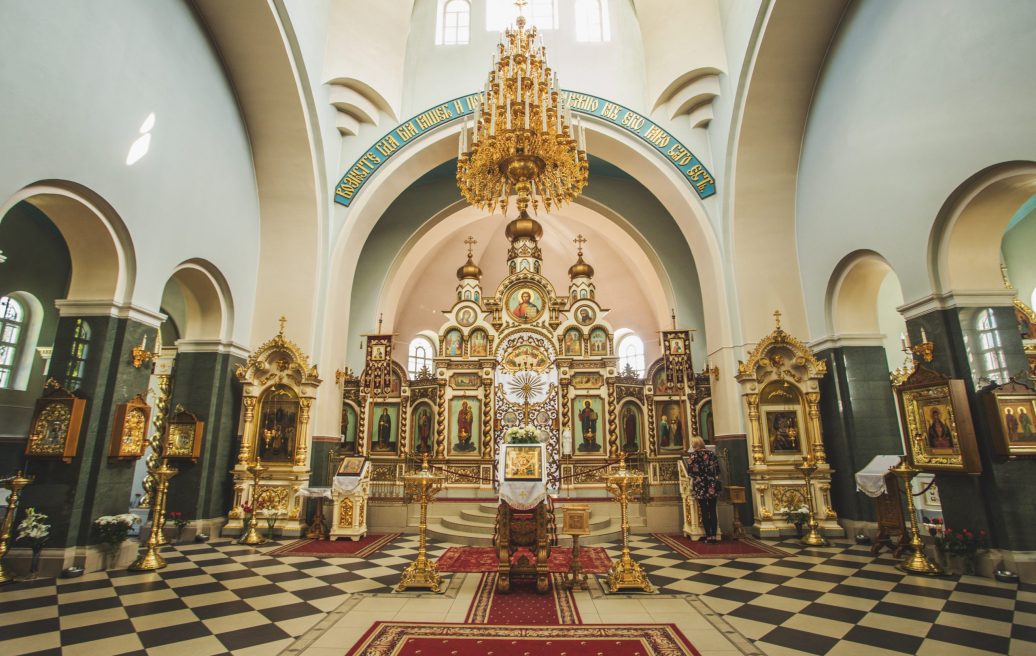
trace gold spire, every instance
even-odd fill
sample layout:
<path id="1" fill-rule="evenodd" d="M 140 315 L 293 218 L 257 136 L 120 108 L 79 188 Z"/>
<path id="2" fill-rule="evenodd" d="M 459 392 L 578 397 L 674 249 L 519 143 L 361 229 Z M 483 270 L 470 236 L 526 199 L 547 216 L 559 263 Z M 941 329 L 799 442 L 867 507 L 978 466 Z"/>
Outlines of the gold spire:
<path id="1" fill-rule="evenodd" d="M 467 259 L 466 263 L 457 270 L 457 276 L 460 280 L 472 278 L 477 280 L 481 278 L 482 273 L 480 268 L 474 263 L 472 258 L 473 254 L 473 246 L 478 243 L 471 235 L 463 242 L 468 246 Z"/>
<path id="2" fill-rule="evenodd" d="M 577 262 L 569 268 L 569 273 L 570 279 L 574 279 L 578 277 L 583 277 L 592 278 L 594 274 L 594 270 L 592 266 L 585 262 L 582 257 L 583 253 L 583 245 L 588 241 L 580 234 L 573 241 L 577 246 L 578 250 L 577 255 Z"/>

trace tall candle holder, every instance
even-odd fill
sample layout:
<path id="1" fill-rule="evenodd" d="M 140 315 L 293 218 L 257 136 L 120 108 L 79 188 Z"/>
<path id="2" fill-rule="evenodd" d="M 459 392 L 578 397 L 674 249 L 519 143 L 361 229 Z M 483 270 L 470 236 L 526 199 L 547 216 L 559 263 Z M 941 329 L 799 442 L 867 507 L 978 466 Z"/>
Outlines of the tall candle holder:
<path id="1" fill-rule="evenodd" d="M 804 458 L 802 463 L 796 466 L 805 478 L 806 484 L 806 492 L 807 506 L 809 513 L 808 525 L 809 529 L 808 533 L 802 538 L 801 543 L 807 546 L 829 546 L 828 542 L 822 535 L 819 530 L 819 525 L 816 519 L 815 512 L 816 514 L 812 482 L 812 477 L 817 468 L 817 463 L 810 458 Z"/>
<path id="2" fill-rule="evenodd" d="M 166 561 L 159 553 L 159 549 L 165 542 L 162 538 L 163 518 L 164 518 L 169 479 L 176 474 L 177 470 L 169 467 L 167 463 L 163 458 L 160 466 L 152 472 L 156 485 L 156 492 L 152 505 L 152 520 L 150 534 L 143 553 L 128 567 L 129 570 L 138 571 L 152 571 L 166 567 Z"/>
<path id="3" fill-rule="evenodd" d="M 252 509 L 251 517 L 245 534 L 241 539 L 239 543 L 252 546 L 264 543 L 267 540 L 256 530 L 257 518 L 257 501 L 258 483 L 262 473 L 268 469 L 261 464 L 261 460 L 257 457 L 254 463 L 248 466 L 247 470 L 253 477 L 250 498 Z"/>
<path id="4" fill-rule="evenodd" d="M 622 537 L 622 554 L 620 559 L 613 565 L 608 574 L 609 592 L 614 593 L 622 589 L 638 589 L 649 593 L 653 592 L 653 588 L 642 568 L 632 559 L 628 541 L 629 532 L 628 509 L 629 500 L 642 490 L 644 474 L 626 468 L 626 452 L 620 452 L 620 458 L 617 470 L 608 476 L 606 486 L 608 490 L 620 504 Z"/>
<path id="5" fill-rule="evenodd" d="M 12 574 L 4 570 L 2 562 L 3 556 L 7 553 L 12 535 L 12 527 L 21 490 L 34 481 L 34 477 L 23 475 L 20 470 L 13 476 L 0 480 L 0 485 L 10 490 L 10 495 L 8 499 L 7 508 L 0 531 L 0 584 L 10 583 L 15 580 Z"/>
<path id="6" fill-rule="evenodd" d="M 910 542 L 911 554 L 897 565 L 898 569 L 907 573 L 929 575 L 940 575 L 944 573 L 939 566 L 928 559 L 924 551 L 923 543 L 918 529 L 916 513 L 910 486 L 910 482 L 919 471 L 911 466 L 904 455 L 898 465 L 889 470 L 902 480 L 907 500 L 908 513 L 910 518 L 911 536 Z"/>
<path id="7" fill-rule="evenodd" d="M 400 582 L 397 587 L 397 591 L 404 591 L 409 588 L 426 588 L 436 593 L 440 592 L 442 578 L 437 569 L 436 563 L 429 561 L 426 555 L 427 506 L 443 486 L 444 478 L 429 470 L 428 453 L 424 455 L 421 471 L 404 476 L 404 483 L 420 503 L 419 546 L 417 558 L 402 573 Z"/>

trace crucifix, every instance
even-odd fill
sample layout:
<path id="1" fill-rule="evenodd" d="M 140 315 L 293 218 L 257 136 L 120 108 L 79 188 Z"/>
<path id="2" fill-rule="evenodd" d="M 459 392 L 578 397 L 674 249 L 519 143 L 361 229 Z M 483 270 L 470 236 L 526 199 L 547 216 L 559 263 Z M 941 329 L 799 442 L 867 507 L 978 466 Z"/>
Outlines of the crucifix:
<path id="1" fill-rule="evenodd" d="M 774 311 L 773 315 L 775 319 L 776 325 L 777 330 L 781 330 L 781 318 L 782 314 L 779 309 Z"/>
<path id="2" fill-rule="evenodd" d="M 467 254 L 470 259 L 473 254 L 473 246 L 478 243 L 476 239 L 469 235 L 467 239 L 463 241 L 468 247 L 468 252 Z"/>
<path id="3" fill-rule="evenodd" d="M 587 243 L 587 241 L 580 233 L 573 241 L 577 246 L 578 250 L 577 256 L 581 256 L 583 253 L 583 244 Z"/>
<path id="4" fill-rule="evenodd" d="M 676 323 L 675 308 L 671 308 L 671 313 L 672 329 L 674 330 L 677 328 Z"/>
<path id="5" fill-rule="evenodd" d="M 282 336 L 284 335 L 286 321 L 286 317 L 282 315 L 279 319 L 280 328 L 279 331 L 279 335 Z"/>
<path id="6" fill-rule="evenodd" d="M 381 335 L 382 328 L 383 314 L 379 313 L 378 324 L 377 333 Z"/>

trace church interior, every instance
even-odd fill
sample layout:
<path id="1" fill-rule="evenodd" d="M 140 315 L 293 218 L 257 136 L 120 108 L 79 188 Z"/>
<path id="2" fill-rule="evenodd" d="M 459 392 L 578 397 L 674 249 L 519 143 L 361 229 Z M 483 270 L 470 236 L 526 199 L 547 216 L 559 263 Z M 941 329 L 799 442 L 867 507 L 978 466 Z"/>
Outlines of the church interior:
<path id="1" fill-rule="evenodd" d="M 0 168 L 0 654 L 574 655 L 1036 654 L 1036 257 L 1036 135 L 1030 111 L 1036 4 L 1023 0 L 978 4 L 946 0 L 128 0 L 0 1 L 1 162 Z"/>

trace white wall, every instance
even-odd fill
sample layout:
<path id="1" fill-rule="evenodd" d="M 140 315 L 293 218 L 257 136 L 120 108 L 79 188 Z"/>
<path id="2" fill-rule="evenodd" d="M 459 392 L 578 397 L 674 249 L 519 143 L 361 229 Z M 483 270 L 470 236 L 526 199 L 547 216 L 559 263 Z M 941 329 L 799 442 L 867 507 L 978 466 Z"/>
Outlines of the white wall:
<path id="1" fill-rule="evenodd" d="M 88 3 L 71 0 L 44 2 L 6 2 L 0 5 L 0 86 L 5 91 L 0 133 L 0 203 L 30 183 L 50 179 L 70 180 L 88 187 L 108 201 L 128 227 L 136 253 L 138 274 L 132 302 L 157 311 L 166 282 L 176 265 L 189 258 L 209 259 L 228 279 L 235 307 L 234 341 L 247 343 L 254 298 L 258 251 L 258 209 L 249 142 L 221 65 L 190 10 L 180 2 L 136 2 L 125 0 Z M 125 165 L 127 153 L 145 117 L 153 111 L 156 116 L 149 153 L 133 166 Z"/>
<path id="2" fill-rule="evenodd" d="M 860 0 L 850 7 L 824 65 L 809 116 L 798 179 L 797 218 L 798 252 L 812 338 L 824 334 L 824 293 L 834 267 L 849 251 L 871 249 L 885 257 L 898 275 L 907 303 L 931 293 L 927 264 L 928 239 L 933 220 L 952 191 L 972 174 L 1001 161 L 1032 159 L 1036 148 L 1036 132 L 1031 118 L 1032 62 L 1036 60 L 1036 4 L 1025 0 L 1005 0 L 983 8 L 962 0 L 933 0 L 891 3 L 880 0 Z"/>

